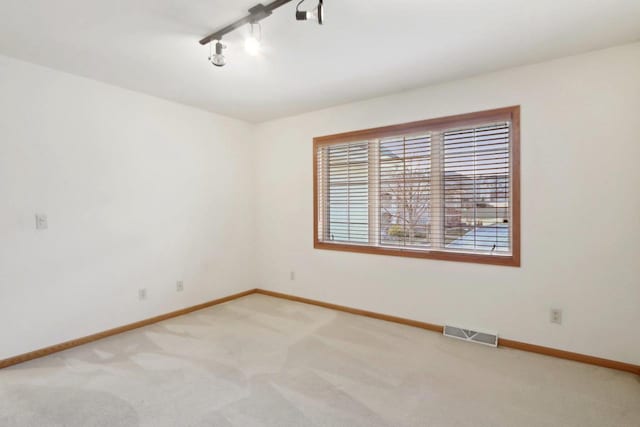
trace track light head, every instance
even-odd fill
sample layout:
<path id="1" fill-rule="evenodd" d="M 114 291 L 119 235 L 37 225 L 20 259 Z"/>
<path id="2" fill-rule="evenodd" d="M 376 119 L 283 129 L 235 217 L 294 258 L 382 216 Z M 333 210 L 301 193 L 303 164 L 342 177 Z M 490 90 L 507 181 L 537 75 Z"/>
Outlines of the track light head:
<path id="1" fill-rule="evenodd" d="M 258 31 L 254 33 L 254 23 L 251 23 L 251 32 L 249 36 L 245 40 L 245 48 L 246 52 L 253 56 L 259 55 L 261 49 L 261 45 L 262 33 L 261 27 L 259 23 L 257 23 Z"/>
<path id="2" fill-rule="evenodd" d="M 227 47 L 219 40 L 215 42 L 215 54 L 211 55 L 211 53 L 209 59 L 214 66 L 221 67 L 225 65 L 226 61 L 224 55 L 222 54 L 222 50 Z"/>
<path id="3" fill-rule="evenodd" d="M 255 38 L 252 35 L 245 40 L 245 45 L 244 43 L 245 50 L 249 55 L 254 56 L 258 55 L 260 51 L 261 46 L 259 40 Z"/>
<path id="4" fill-rule="evenodd" d="M 300 5 L 305 1 L 301 0 L 297 5 L 296 16 L 296 20 L 300 21 L 313 20 L 317 20 L 318 24 L 322 25 L 324 22 L 324 11 L 323 0 L 319 0 L 318 5 L 313 9 L 309 11 L 303 11 L 299 10 Z"/>

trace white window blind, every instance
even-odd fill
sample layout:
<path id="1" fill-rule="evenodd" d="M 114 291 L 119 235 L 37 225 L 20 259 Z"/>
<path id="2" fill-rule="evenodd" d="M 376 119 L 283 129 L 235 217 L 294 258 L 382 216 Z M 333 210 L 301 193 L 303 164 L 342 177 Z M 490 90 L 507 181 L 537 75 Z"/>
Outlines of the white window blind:
<path id="1" fill-rule="evenodd" d="M 358 142 L 344 145 L 328 146 L 323 154 L 326 159 L 326 164 L 324 178 L 326 182 L 326 193 L 323 195 L 326 207 L 326 228 L 324 232 L 324 239 L 335 242 L 368 243 L 369 216 L 368 211 L 370 178 L 368 174 L 368 143 Z"/>
<path id="2" fill-rule="evenodd" d="M 478 254 L 497 257 L 513 255 L 513 167 L 512 144 L 513 126 L 510 119 L 468 125 L 452 123 L 418 131 L 412 129 L 405 134 L 315 145 L 316 176 L 317 242 L 335 245 L 430 253 Z"/>
<path id="3" fill-rule="evenodd" d="M 444 199 L 445 212 L 444 235 L 446 248 L 465 251 L 510 252 L 510 175 L 509 122 L 444 132 Z"/>

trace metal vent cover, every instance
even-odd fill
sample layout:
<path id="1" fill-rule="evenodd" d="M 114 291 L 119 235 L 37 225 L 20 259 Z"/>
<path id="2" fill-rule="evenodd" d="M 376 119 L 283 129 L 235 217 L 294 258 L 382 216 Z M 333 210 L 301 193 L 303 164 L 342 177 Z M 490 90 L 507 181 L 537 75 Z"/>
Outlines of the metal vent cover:
<path id="1" fill-rule="evenodd" d="M 473 342 L 493 347 L 497 347 L 498 343 L 498 337 L 497 333 L 480 332 L 472 330 L 449 325 L 445 325 L 443 332 L 444 335 L 450 337 L 466 341 Z"/>

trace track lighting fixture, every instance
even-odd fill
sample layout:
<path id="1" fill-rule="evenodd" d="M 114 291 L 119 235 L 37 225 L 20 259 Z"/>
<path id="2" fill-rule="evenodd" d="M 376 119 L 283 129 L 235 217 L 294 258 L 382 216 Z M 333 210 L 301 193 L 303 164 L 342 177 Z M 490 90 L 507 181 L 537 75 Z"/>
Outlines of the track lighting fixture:
<path id="1" fill-rule="evenodd" d="M 301 11 L 300 7 L 305 0 L 300 0 L 297 5 L 296 12 L 296 20 L 300 21 L 311 20 L 317 20 L 318 24 L 322 25 L 324 21 L 324 13 L 323 0 L 319 0 L 318 5 L 313 9 L 309 11 Z"/>
<path id="2" fill-rule="evenodd" d="M 255 56 L 260 52 L 261 46 L 262 32 L 260 24 L 258 22 L 257 24 L 251 23 L 251 32 L 249 36 L 245 40 L 245 49 L 250 55 Z M 254 26 L 258 26 L 258 31 L 254 33 Z"/>
<path id="3" fill-rule="evenodd" d="M 222 50 L 226 48 L 226 45 L 222 44 L 222 37 L 238 28 L 247 24 L 251 24 L 251 34 L 245 41 L 245 50 L 252 55 L 257 55 L 260 51 L 260 47 L 262 36 L 262 30 L 259 21 L 271 15 L 274 10 L 292 1 L 293 0 L 275 0 L 265 5 L 260 3 L 250 9 L 248 15 L 236 21 L 200 40 L 201 45 L 209 45 L 210 49 L 209 60 L 212 64 L 218 67 L 224 66 L 226 62 Z M 306 0 L 300 0 L 296 9 L 296 20 L 301 21 L 316 19 L 319 24 L 323 24 L 324 18 L 323 0 L 318 0 L 318 5 L 313 9 L 309 11 L 301 11 L 300 6 Z M 258 25 L 258 31 L 254 32 L 254 25 Z M 215 55 L 212 51 L 212 43 L 215 48 Z"/>
<path id="4" fill-rule="evenodd" d="M 211 43 L 209 44 L 210 50 L 209 61 L 214 65 L 218 67 L 223 67 L 226 63 L 226 61 L 222 51 L 226 46 L 222 44 L 221 40 L 217 40 L 215 43 L 215 54 L 212 54 L 211 49 Z"/>

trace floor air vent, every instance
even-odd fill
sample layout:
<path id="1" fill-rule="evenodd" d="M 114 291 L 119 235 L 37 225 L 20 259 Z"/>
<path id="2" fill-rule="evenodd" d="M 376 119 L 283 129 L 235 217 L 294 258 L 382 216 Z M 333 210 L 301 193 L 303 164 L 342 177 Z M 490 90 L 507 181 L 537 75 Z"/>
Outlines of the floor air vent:
<path id="1" fill-rule="evenodd" d="M 471 330 L 448 325 L 444 326 L 444 335 L 450 337 L 486 345 L 494 347 L 497 347 L 498 341 L 498 336 L 499 335 L 485 332 L 480 332 Z"/>

